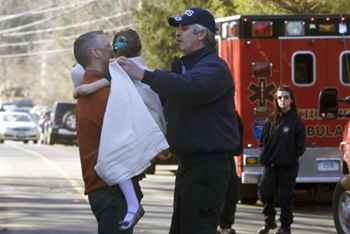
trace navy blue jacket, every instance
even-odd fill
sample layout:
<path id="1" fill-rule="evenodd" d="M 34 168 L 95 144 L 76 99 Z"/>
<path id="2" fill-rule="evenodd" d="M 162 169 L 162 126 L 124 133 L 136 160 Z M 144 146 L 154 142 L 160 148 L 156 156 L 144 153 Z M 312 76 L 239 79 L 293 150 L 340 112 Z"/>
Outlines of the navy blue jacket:
<path id="1" fill-rule="evenodd" d="M 231 153 L 238 149 L 240 142 L 238 128 L 234 113 L 234 84 L 228 67 L 224 61 L 217 55 L 214 49 L 204 48 L 185 56 L 173 66 L 172 72 L 157 70 L 153 72 L 145 71 L 143 82 L 147 83 L 155 91 L 159 94 L 163 102 L 164 111 L 167 122 L 167 137 L 171 151 L 175 153 L 180 157 L 184 156 L 193 157 L 205 157 L 202 155 L 212 155 L 218 153 Z"/>
<path id="2" fill-rule="evenodd" d="M 294 166 L 298 165 L 298 160 L 300 156 L 304 153 L 305 149 L 305 128 L 303 123 L 299 116 L 293 111 L 289 111 L 281 116 L 277 124 L 272 125 L 272 124 L 269 120 L 264 126 L 261 141 L 263 147 L 262 152 L 260 156 L 261 163 L 266 166 L 273 164 L 284 167 Z"/>

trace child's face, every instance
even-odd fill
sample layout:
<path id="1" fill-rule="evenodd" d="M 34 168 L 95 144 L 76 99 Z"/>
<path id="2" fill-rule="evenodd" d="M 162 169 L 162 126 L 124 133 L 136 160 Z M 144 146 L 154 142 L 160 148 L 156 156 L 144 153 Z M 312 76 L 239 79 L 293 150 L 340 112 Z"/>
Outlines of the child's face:
<path id="1" fill-rule="evenodd" d="M 136 57 L 140 55 L 141 49 L 141 43 L 139 38 L 136 32 L 132 31 L 127 31 L 125 32 L 117 33 L 113 41 L 114 58 L 122 56 L 127 57 Z"/>
<path id="2" fill-rule="evenodd" d="M 125 54 L 127 53 L 124 51 L 117 50 L 113 50 L 113 54 L 114 58 L 121 57 L 119 56 L 123 56 L 127 57 Z"/>
<path id="3" fill-rule="evenodd" d="M 113 50 L 113 58 L 117 58 L 121 56 L 125 56 L 124 55 L 116 50 Z"/>
<path id="4" fill-rule="evenodd" d="M 127 37 L 123 35 L 118 35 L 113 42 L 113 46 L 112 44 L 113 50 L 113 56 L 116 58 L 123 55 L 127 54 L 128 49 L 130 49 L 129 41 Z"/>

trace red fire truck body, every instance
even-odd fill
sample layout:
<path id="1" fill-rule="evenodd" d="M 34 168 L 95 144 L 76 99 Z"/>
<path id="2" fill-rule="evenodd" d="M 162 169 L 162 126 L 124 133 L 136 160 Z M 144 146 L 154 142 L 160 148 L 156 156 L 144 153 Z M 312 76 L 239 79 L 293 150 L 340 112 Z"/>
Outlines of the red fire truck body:
<path id="1" fill-rule="evenodd" d="M 293 89 L 297 100 L 297 107 L 306 127 L 307 149 L 300 161 L 300 167 L 296 185 L 305 189 L 312 189 L 316 194 L 324 188 L 329 188 L 338 181 L 342 174 L 342 165 L 341 154 L 338 150 L 338 145 L 341 139 L 344 124 L 346 120 L 321 120 L 318 113 L 318 99 L 320 90 L 329 87 L 336 87 L 341 96 L 347 96 L 350 91 L 350 15 L 326 15 L 302 16 L 282 15 L 268 16 L 241 15 L 216 19 L 218 30 L 217 37 L 219 54 L 228 64 L 234 77 L 236 93 L 235 99 L 236 107 L 244 123 L 244 154 L 240 157 L 236 157 L 237 169 L 242 181 L 241 194 L 241 202 L 246 203 L 253 203 L 257 201 L 256 189 L 263 169 L 259 163 L 259 140 L 264 122 L 272 110 L 273 94 L 277 87 L 282 84 L 287 85 Z"/>

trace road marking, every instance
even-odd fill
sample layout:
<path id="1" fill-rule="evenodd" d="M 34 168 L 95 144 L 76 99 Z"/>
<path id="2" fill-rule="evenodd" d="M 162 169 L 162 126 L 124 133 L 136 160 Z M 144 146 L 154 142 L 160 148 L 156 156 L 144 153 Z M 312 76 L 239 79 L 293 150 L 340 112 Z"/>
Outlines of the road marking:
<path id="1" fill-rule="evenodd" d="M 44 161 L 50 166 L 52 167 L 62 175 L 64 179 L 68 181 L 71 185 L 74 191 L 78 193 L 83 200 L 88 201 L 88 200 L 87 196 L 84 195 L 84 191 L 78 183 L 70 178 L 70 176 L 59 166 L 53 161 L 48 159 L 45 155 L 32 150 L 19 147 L 11 144 L 12 145 L 7 144 L 10 146 L 19 150 L 23 151 L 36 157 Z"/>

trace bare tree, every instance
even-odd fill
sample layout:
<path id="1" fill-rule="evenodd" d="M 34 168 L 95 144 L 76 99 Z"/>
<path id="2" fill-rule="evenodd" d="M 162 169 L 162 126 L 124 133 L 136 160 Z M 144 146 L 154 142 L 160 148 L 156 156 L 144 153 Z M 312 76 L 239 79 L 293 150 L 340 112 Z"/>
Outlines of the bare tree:
<path id="1" fill-rule="evenodd" d="M 57 100 L 72 100 L 72 85 L 70 79 L 70 69 L 75 62 L 72 53 L 72 46 L 74 41 L 80 34 L 94 30 L 106 30 L 112 39 L 113 33 L 133 24 L 131 10 L 138 5 L 139 0 L 72 0 L 0 0 L 1 7 L 0 12 L 0 67 L 1 71 L 0 82 L 0 98 L 32 98 L 37 104 L 51 104 Z"/>

